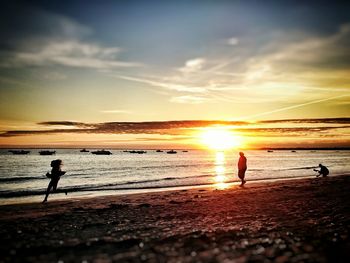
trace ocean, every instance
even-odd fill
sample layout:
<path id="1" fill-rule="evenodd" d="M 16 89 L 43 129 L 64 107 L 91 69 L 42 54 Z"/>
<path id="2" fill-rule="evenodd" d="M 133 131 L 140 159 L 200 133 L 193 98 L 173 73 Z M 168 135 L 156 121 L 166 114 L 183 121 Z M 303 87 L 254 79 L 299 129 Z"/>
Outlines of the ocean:
<path id="1" fill-rule="evenodd" d="M 64 164 L 62 170 L 67 172 L 59 182 L 58 193 L 50 194 L 49 200 L 65 199 L 99 195 L 137 193 L 206 185 L 213 185 L 223 189 L 227 183 L 238 182 L 237 171 L 238 151 L 217 152 L 202 150 L 190 150 L 186 152 L 177 149 L 177 154 L 169 154 L 148 149 L 146 154 L 134 154 L 120 150 L 110 150 L 113 155 L 94 155 L 90 152 L 84 153 L 77 149 L 57 149 L 55 155 L 47 156 L 39 156 L 40 149 L 28 149 L 32 151 L 27 155 L 14 155 L 6 149 L 0 149 L 0 205 L 27 202 L 40 202 L 43 198 L 49 179 L 44 175 L 51 170 L 50 161 L 56 159 L 62 159 Z M 269 152 L 262 150 L 248 150 L 244 152 L 248 160 L 248 169 L 246 173 L 247 183 L 262 180 L 315 177 L 316 173 L 312 170 L 317 167 L 320 162 L 330 169 L 330 176 L 348 173 L 350 169 L 350 151 L 322 150 L 315 151 L 309 150 L 299 150 L 295 152 L 288 150 L 276 150 Z"/>

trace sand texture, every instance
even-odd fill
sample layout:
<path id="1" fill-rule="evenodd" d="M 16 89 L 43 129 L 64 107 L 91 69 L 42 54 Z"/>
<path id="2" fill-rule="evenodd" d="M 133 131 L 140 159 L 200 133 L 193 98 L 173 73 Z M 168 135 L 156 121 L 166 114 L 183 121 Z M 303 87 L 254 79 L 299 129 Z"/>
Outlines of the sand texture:
<path id="1" fill-rule="evenodd" d="M 1 262 L 187 262 L 349 262 L 350 254 L 350 174 L 336 177 L 294 180 L 255 184 L 248 184 L 243 188 L 233 186 L 224 190 L 209 188 L 131 195 L 98 197 L 86 199 L 70 199 L 42 204 L 25 204 L 0 206 L 0 222 Z"/>

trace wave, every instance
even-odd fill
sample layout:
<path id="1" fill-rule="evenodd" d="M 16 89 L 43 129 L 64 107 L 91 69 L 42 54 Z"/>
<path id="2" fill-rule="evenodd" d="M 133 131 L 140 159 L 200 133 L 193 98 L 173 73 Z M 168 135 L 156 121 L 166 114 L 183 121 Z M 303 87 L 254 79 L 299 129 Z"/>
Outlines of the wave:
<path id="1" fill-rule="evenodd" d="M 48 179 L 45 177 L 26 177 L 20 176 L 22 177 L 14 177 L 4 178 L 0 178 L 0 183 L 15 182 L 20 182 L 33 180 L 37 180 Z"/>
<path id="2" fill-rule="evenodd" d="M 306 170 L 315 169 L 319 167 L 317 166 L 306 166 L 304 167 L 296 167 L 281 169 L 276 169 L 260 168 L 251 168 L 253 169 L 248 168 L 248 171 L 280 171 L 297 170 Z M 328 167 L 330 167 L 329 165 Z"/>
<path id="3" fill-rule="evenodd" d="M 280 169 L 280 171 L 289 170 L 304 170 L 315 169 L 319 167 L 317 166 L 308 166 L 304 167 L 297 167 L 284 169 Z"/>
<path id="4" fill-rule="evenodd" d="M 190 187 L 216 185 L 216 183 L 207 182 L 207 183 L 200 182 L 198 183 L 185 183 L 174 185 L 165 184 L 163 185 L 156 185 L 134 186 L 130 186 L 133 184 L 137 184 L 146 182 L 150 182 L 161 181 L 166 180 L 166 181 L 178 179 L 184 179 L 182 178 L 171 177 L 167 177 L 162 179 L 146 181 L 139 181 L 100 185 L 89 185 L 70 187 L 64 187 L 57 189 L 56 193 L 67 193 L 90 192 L 111 191 L 134 190 L 160 189 Z M 35 189 L 31 190 L 9 191 L 0 191 L 0 198 L 5 198 L 24 197 L 33 196 L 44 195 L 46 190 L 44 189 Z M 250 180 L 250 182 L 254 182 L 272 180 L 295 179 L 306 178 L 310 178 L 310 176 L 286 176 L 282 177 L 267 177 Z M 199 176 L 190 176 L 184 178 L 203 177 L 213 177 L 213 175 L 203 175 Z M 228 184 L 239 182 L 239 179 L 231 180 L 224 182 Z"/>
<path id="5" fill-rule="evenodd" d="M 185 179 L 197 178 L 206 177 L 212 177 L 214 174 L 208 175 L 207 173 L 203 175 L 190 176 L 180 177 L 167 177 L 159 179 L 132 181 L 118 183 L 118 185 L 124 185 L 135 184 L 150 183 L 180 179 L 182 180 Z M 18 176 L 16 177 L 0 178 L 0 183 L 9 183 L 24 182 L 32 180 L 39 180 L 48 179 L 44 176 L 40 177 L 26 176 Z M 251 168 L 253 169 L 248 168 L 248 171 L 260 172 L 267 171 L 282 171 L 305 170 L 309 170 L 314 169 L 319 167 L 317 166 L 306 166 L 304 167 L 295 167 L 283 169 L 273 169 L 255 168 Z M 70 171 L 69 176 L 72 177 L 89 178 L 94 174 L 76 173 L 71 173 Z M 194 165 L 182 165 L 168 166 L 161 166 L 164 167 L 183 167 L 196 166 Z M 235 173 L 227 172 L 222 175 L 232 175 Z M 145 166 L 141 168 L 150 168 L 156 166 Z M 110 183 L 105 185 L 97 185 L 100 186 L 110 186 Z"/>

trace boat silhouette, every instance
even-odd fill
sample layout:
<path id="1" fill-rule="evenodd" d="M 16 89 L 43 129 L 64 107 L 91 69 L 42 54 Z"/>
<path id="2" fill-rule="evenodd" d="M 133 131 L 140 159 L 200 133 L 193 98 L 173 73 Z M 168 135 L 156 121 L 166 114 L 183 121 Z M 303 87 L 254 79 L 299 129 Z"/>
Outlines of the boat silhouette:
<path id="1" fill-rule="evenodd" d="M 133 150 L 129 151 L 129 153 L 136 154 L 141 154 L 148 153 L 146 151 L 142 150 Z"/>
<path id="2" fill-rule="evenodd" d="M 30 151 L 24 150 L 10 150 L 8 151 L 15 155 L 24 155 L 30 153 Z"/>
<path id="3" fill-rule="evenodd" d="M 86 150 L 85 148 L 81 150 L 79 151 L 81 152 L 89 152 L 89 150 Z"/>
<path id="4" fill-rule="evenodd" d="M 40 153 L 38 154 L 43 155 L 52 155 L 56 153 L 56 151 L 43 150 L 38 152 Z"/>
<path id="5" fill-rule="evenodd" d="M 177 152 L 173 150 L 169 150 L 171 151 L 167 151 L 167 154 L 176 154 Z"/>
<path id="6" fill-rule="evenodd" d="M 103 149 L 103 150 L 92 151 L 91 153 L 97 155 L 109 155 L 113 154 L 109 151 Z"/>

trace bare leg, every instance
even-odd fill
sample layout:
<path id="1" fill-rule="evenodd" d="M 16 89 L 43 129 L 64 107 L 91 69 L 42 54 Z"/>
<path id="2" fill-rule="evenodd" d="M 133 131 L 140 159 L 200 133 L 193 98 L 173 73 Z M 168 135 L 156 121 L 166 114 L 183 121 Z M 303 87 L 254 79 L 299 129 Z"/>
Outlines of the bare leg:
<path id="1" fill-rule="evenodd" d="M 245 170 L 239 170 L 239 177 L 241 181 L 240 187 L 241 185 L 241 187 L 247 182 L 244 180 L 245 174 Z"/>
<path id="2" fill-rule="evenodd" d="M 53 188 L 53 192 L 54 192 L 58 189 L 57 188 L 58 181 L 54 180 L 51 180 L 48 186 L 45 197 L 43 201 L 43 203 L 47 202 L 47 199 L 50 193 L 51 188 Z"/>
<path id="3" fill-rule="evenodd" d="M 45 199 L 44 197 L 43 203 L 47 202 L 47 199 L 49 195 L 50 191 L 53 186 L 52 180 L 51 180 L 48 185 L 46 192 Z"/>

